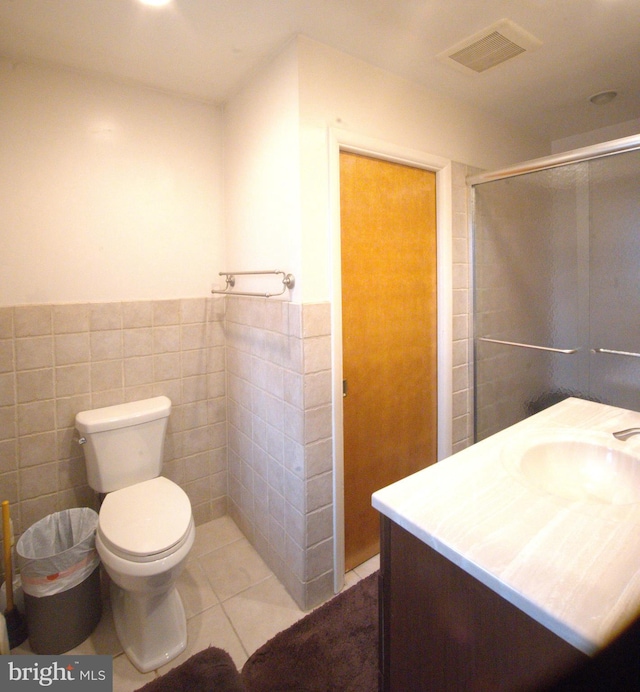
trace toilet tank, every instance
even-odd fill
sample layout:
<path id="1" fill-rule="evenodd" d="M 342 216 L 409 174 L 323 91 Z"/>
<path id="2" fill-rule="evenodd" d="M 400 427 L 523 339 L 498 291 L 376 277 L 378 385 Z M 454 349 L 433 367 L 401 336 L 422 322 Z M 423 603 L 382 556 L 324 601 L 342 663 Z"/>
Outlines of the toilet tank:
<path id="1" fill-rule="evenodd" d="M 171 407 L 171 400 L 164 395 L 144 400 L 80 412 L 75 419 L 76 428 L 80 434 L 84 452 L 89 486 L 98 492 L 107 493 L 159 476 L 162 469 L 165 434 Z"/>

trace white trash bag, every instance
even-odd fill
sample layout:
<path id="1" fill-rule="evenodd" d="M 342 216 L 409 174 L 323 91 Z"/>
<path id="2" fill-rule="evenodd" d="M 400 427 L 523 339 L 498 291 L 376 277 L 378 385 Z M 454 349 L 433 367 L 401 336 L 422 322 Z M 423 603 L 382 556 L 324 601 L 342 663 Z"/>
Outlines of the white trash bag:
<path id="1" fill-rule="evenodd" d="M 49 515 L 36 523 L 23 533 L 16 546 L 17 564 L 21 573 L 23 591 L 28 595 L 38 597 L 49 596 L 66 591 L 78 585 L 89 577 L 100 561 L 95 546 L 95 536 L 98 523 L 98 514 L 90 508 L 73 508 Z"/>

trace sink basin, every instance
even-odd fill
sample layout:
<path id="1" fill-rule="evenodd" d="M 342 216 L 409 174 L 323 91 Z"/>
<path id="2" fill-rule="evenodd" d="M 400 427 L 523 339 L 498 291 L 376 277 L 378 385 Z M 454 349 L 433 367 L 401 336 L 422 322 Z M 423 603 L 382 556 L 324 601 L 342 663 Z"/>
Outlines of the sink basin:
<path id="1" fill-rule="evenodd" d="M 640 502 L 640 450 L 629 442 L 620 442 L 608 433 L 579 430 L 555 430 L 535 433 L 535 438 L 506 444 L 502 451 L 503 462 L 522 480 L 539 490 L 571 500 L 579 500 L 618 505 Z"/>

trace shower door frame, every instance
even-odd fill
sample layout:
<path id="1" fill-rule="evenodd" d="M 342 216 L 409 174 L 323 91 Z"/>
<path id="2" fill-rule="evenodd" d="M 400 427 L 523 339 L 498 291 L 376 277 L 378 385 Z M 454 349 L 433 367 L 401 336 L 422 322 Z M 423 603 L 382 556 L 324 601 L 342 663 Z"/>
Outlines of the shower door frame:
<path id="1" fill-rule="evenodd" d="M 470 192 L 471 205 L 470 252 L 470 276 L 471 286 L 475 288 L 472 293 L 473 342 L 473 357 L 472 364 L 474 385 L 473 390 L 473 414 L 474 441 L 478 441 L 477 434 L 477 370 L 476 366 L 477 340 L 475 318 L 477 313 L 476 309 L 475 276 L 476 267 L 475 246 L 475 193 L 473 189 L 476 185 L 515 177 L 569 165 L 584 163 L 601 158 L 640 150 L 640 134 L 626 137 L 524 162 L 510 167 L 466 177 L 466 181 Z M 527 344 L 512 344 L 510 345 L 541 349 Z M 544 347 L 540 350 L 555 351 L 565 353 L 569 352 Z M 626 353 L 619 352 L 623 355 L 639 355 Z"/>
<path id="2" fill-rule="evenodd" d="M 631 136 L 581 148 L 574 150 L 532 160 L 509 167 L 467 177 L 466 181 L 469 186 L 517 176 L 566 165 L 583 162 L 602 157 L 629 152 L 640 149 L 640 135 Z"/>

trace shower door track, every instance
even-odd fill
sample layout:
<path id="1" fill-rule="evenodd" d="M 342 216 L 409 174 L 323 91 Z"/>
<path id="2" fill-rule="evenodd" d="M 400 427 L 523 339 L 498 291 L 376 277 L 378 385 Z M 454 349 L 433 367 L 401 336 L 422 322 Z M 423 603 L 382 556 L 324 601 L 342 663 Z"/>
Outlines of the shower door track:
<path id="1" fill-rule="evenodd" d="M 585 147 L 568 152 L 531 160 L 514 166 L 468 177 L 466 183 L 472 186 L 483 183 L 526 174 L 538 171 L 626 152 L 640 149 L 640 135 L 634 135 L 608 142 Z"/>

